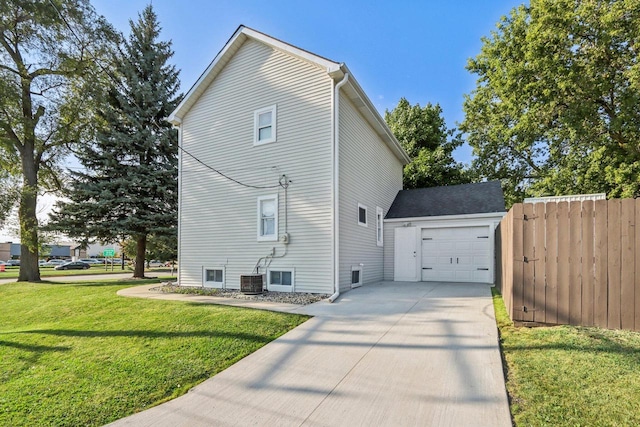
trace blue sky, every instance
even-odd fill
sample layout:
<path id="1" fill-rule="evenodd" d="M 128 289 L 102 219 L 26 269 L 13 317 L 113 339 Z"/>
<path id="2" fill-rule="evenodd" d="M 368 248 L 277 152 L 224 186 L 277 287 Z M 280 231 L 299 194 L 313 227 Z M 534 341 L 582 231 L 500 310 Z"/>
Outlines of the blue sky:
<path id="1" fill-rule="evenodd" d="M 154 0 L 152 4 L 163 29 L 161 39 L 173 41 L 174 63 L 181 71 L 182 91 L 186 93 L 240 24 L 245 25 L 332 60 L 346 63 L 381 114 L 393 108 L 402 96 L 413 104 L 440 103 L 448 126 L 452 127 L 463 119 L 463 95 L 474 89 L 476 77 L 465 70 L 467 59 L 479 54 L 482 36 L 488 36 L 501 17 L 524 1 L 519 0 L 419 0 L 322 2 L 318 1 L 198 0 Z M 119 30 L 128 35 L 130 19 L 137 19 L 137 15 L 150 0 L 92 0 L 93 7 Z M 463 147 L 456 152 L 456 159 L 467 163 L 471 160 L 471 148 Z"/>
<path id="2" fill-rule="evenodd" d="M 448 128 L 463 120 L 463 95 L 473 91 L 476 78 L 465 70 L 466 61 L 480 52 L 482 36 L 489 36 L 501 16 L 509 14 L 510 10 L 524 2 L 520 0 L 382 0 L 330 2 L 299 0 L 295 1 L 221 0 L 153 0 L 152 4 L 163 29 L 161 39 L 173 41 L 174 63 L 181 71 L 180 75 L 183 93 L 189 89 L 238 27 L 243 24 L 309 51 L 336 61 L 346 63 L 381 114 L 387 109 L 393 109 L 402 96 L 413 104 L 440 103 Z M 129 34 L 129 19 L 135 19 L 150 0 L 91 0 L 97 11 L 123 33 Z M 56 199 L 53 195 L 39 198 L 39 217 L 45 220 Z M 472 150 L 465 146 L 456 151 L 455 158 L 469 164 Z M 0 230 L 0 241 L 16 239 L 5 230 Z"/>

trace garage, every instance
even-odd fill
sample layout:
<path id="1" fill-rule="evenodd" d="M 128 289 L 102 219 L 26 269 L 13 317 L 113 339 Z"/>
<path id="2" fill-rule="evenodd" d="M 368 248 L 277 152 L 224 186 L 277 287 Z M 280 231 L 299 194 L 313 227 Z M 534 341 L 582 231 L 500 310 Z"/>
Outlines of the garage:
<path id="1" fill-rule="evenodd" d="M 473 227 L 423 228 L 421 232 L 422 237 L 421 248 L 421 281 L 483 282 L 489 282 L 490 255 L 489 226 L 475 226 Z"/>
<path id="2" fill-rule="evenodd" d="M 393 240 L 393 244 L 385 248 L 385 258 L 394 261 L 385 263 L 385 280 L 404 281 L 426 281 L 494 283 L 495 238 L 495 229 L 506 212 L 500 182 L 482 183 L 408 190 L 399 192 L 384 221 L 386 241 Z"/>

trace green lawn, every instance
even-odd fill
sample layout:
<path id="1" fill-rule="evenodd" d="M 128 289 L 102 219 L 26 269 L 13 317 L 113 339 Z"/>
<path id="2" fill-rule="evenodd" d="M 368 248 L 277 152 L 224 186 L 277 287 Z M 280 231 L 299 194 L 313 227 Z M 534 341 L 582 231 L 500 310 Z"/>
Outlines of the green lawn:
<path id="1" fill-rule="evenodd" d="M 133 273 L 133 270 L 129 266 L 122 270 L 120 265 L 115 265 L 112 272 L 110 265 L 106 270 L 104 265 L 93 265 L 90 269 L 84 270 L 57 270 L 53 267 L 40 267 L 40 273 L 42 278 L 58 276 L 86 275 L 103 274 Z M 0 279 L 4 279 L 17 278 L 19 273 L 19 267 L 6 267 L 5 272 L 0 272 Z M 161 268 L 157 268 L 145 269 L 146 272 L 163 273 L 171 274 L 171 269 L 163 267 Z M 174 275 L 177 273 L 174 269 Z"/>
<path id="2" fill-rule="evenodd" d="M 306 320 L 304 316 L 212 305 L 193 304 L 178 302 L 125 298 L 115 295 L 118 289 L 146 283 L 146 281 L 126 282 L 89 282 L 80 284 L 14 283 L 0 286 L 0 426 L 57 426 L 102 425 L 185 393 L 191 387 L 227 367 Z"/>
<path id="3" fill-rule="evenodd" d="M 508 318 L 503 301 L 498 292 L 494 290 L 494 304 L 501 340 L 501 346 L 507 367 L 507 388 L 510 396 L 511 410 L 516 426 L 640 426 L 640 333 L 568 326 L 529 328 L 515 328 Z"/>

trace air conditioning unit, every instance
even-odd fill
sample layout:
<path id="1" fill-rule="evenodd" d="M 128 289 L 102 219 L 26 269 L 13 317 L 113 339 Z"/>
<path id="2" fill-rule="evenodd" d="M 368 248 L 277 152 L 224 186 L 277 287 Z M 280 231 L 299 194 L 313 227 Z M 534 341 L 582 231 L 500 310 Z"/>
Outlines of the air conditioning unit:
<path id="1" fill-rule="evenodd" d="M 265 275 L 261 274 L 248 274 L 246 275 L 241 275 L 240 280 L 241 287 L 241 291 L 243 294 L 252 295 L 262 294 L 265 280 Z"/>

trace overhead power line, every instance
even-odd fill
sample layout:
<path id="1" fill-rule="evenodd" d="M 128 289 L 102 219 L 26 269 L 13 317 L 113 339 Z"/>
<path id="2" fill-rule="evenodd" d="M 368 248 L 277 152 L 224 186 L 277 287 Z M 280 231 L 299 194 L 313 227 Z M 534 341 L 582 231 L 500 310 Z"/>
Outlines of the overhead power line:
<path id="1" fill-rule="evenodd" d="M 244 183 L 227 175 L 208 165 L 190 153 L 179 144 L 178 143 L 178 148 L 183 152 L 208 169 L 216 173 L 226 179 L 237 184 L 248 188 L 261 189 L 270 189 L 280 187 L 284 187 L 280 181 L 277 185 L 267 186 L 257 186 Z M 110 79 L 121 89 L 126 89 L 121 82 L 116 79 L 100 62 L 87 45 L 84 49 L 92 57 L 98 66 L 106 75 Z M 49 4 L 53 7 L 71 33 L 80 45 L 82 45 L 82 41 L 57 6 L 53 2 L 52 0 L 48 0 Z M 155 121 L 151 123 L 160 131 L 164 131 Z M 132 102 L 137 108 L 142 109 L 133 98 Z M 286 185 L 288 186 L 288 181 Z"/>

